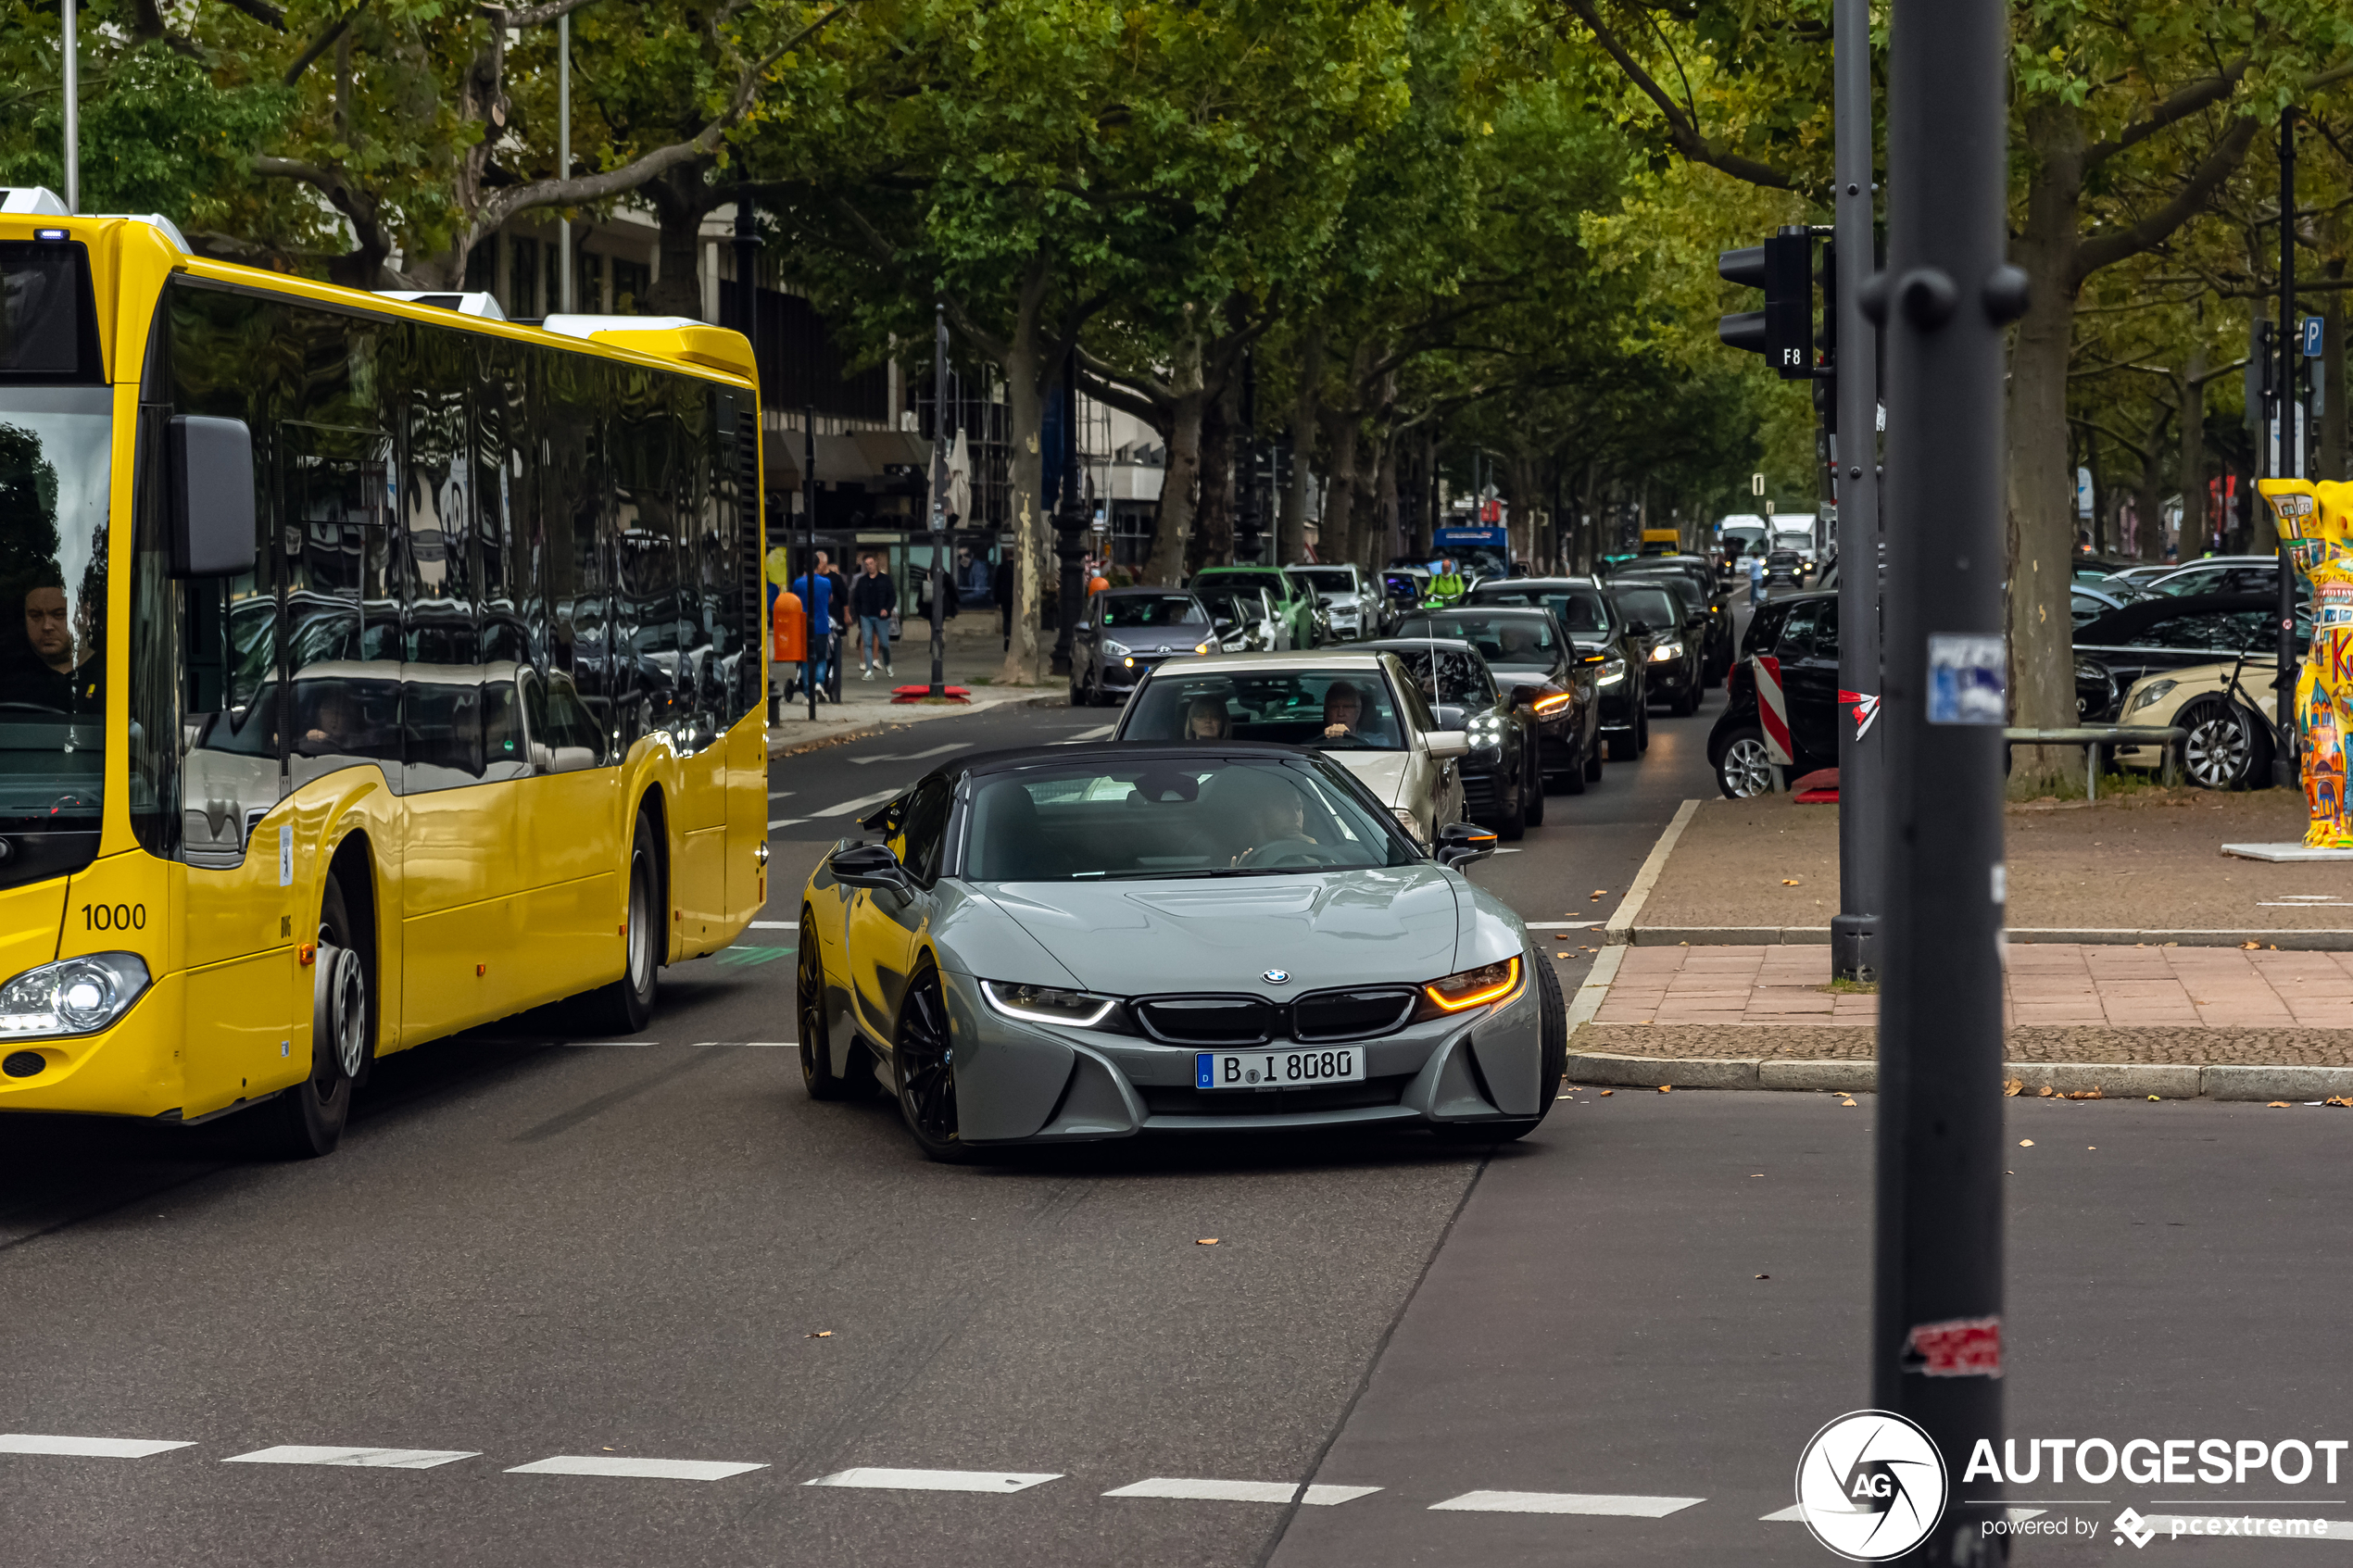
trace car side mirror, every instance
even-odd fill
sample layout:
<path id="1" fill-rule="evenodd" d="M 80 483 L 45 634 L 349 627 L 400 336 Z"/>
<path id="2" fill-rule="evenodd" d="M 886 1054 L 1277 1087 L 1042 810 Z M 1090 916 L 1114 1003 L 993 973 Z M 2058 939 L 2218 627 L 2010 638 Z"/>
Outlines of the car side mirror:
<path id="1" fill-rule="evenodd" d="M 258 553 L 254 462 L 250 432 L 243 420 L 208 416 L 172 416 L 169 421 L 168 448 L 171 575 L 181 579 L 233 576 L 254 570 Z"/>
<path id="2" fill-rule="evenodd" d="M 1427 748 L 1432 756 L 1441 759 L 1458 759 L 1468 755 L 1471 748 L 1468 734 L 1464 729 L 1441 729 L 1425 736 Z"/>
<path id="3" fill-rule="evenodd" d="M 887 845 L 858 845 L 837 852 L 831 858 L 830 868 L 836 880 L 844 885 L 871 889 L 890 888 L 903 893 L 907 887 L 907 874 Z"/>
<path id="4" fill-rule="evenodd" d="M 1496 851 L 1498 837 L 1494 832 L 1466 822 L 1447 823 L 1441 829 L 1434 857 L 1441 865 L 1456 868 L 1491 856 Z"/>
<path id="5" fill-rule="evenodd" d="M 1330 596 L 1318 596 L 1315 601 L 1318 607 L 1327 609 L 1334 607 L 1336 602 Z"/>
<path id="6" fill-rule="evenodd" d="M 1505 712 L 1510 713 L 1517 713 L 1529 705 L 1528 695 L 1523 688 L 1515 686 L 1508 689 L 1504 695 Z"/>

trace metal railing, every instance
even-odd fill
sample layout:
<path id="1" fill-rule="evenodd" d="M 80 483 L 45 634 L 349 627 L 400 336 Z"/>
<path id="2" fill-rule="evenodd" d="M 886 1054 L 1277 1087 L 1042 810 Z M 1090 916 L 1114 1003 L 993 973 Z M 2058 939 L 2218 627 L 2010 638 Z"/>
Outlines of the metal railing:
<path id="1" fill-rule="evenodd" d="M 2185 740 L 2187 733 L 2183 727 L 2120 725 L 2038 729 L 2034 728 L 2005 728 L 2006 747 L 2017 745 L 2080 745 L 2085 747 L 2087 798 L 2095 799 L 2102 746 L 2156 744 L 2163 746 L 2162 782 L 2169 786 L 2175 783 L 2176 745 Z"/>

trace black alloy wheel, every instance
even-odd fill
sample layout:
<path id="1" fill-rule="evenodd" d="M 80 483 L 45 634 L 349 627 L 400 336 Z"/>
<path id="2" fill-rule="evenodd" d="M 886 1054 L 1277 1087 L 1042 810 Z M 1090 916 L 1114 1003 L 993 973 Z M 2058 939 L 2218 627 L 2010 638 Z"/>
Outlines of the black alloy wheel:
<path id="1" fill-rule="evenodd" d="M 319 1158 L 334 1150 L 346 1123 L 355 1085 L 372 1061 L 377 1017 L 372 938 L 351 919 L 340 882 L 331 878 L 324 890 L 315 953 L 311 1070 L 302 1082 L 283 1091 L 258 1130 L 263 1151 L 286 1159 Z"/>
<path id="2" fill-rule="evenodd" d="M 1527 793 L 1523 779 L 1506 795 L 1500 778 L 1497 782 L 1498 809 L 1493 827 L 1499 837 L 1505 842 L 1516 842 L 1524 838 L 1527 826 Z"/>
<path id="3" fill-rule="evenodd" d="M 1522 819 L 1525 826 L 1541 826 L 1544 819 L 1546 783 L 1541 768 L 1541 737 L 1530 736 L 1525 754 L 1525 776 L 1522 787 Z"/>
<path id="4" fill-rule="evenodd" d="M 1604 738 L 1597 728 L 1587 745 L 1579 772 L 1585 784 L 1600 782 L 1604 771 Z M 1572 785 L 1572 793 L 1582 793 L 1582 789 Z"/>
<path id="5" fill-rule="evenodd" d="M 936 1161 L 961 1162 L 971 1156 L 960 1140 L 951 1037 L 942 984 L 937 969 L 926 962 L 910 985 L 902 1005 L 893 1056 L 894 1082 L 902 1117 L 924 1155 Z"/>
<path id="6" fill-rule="evenodd" d="M 797 1037 L 805 1089 L 812 1099 L 829 1100 L 849 1098 L 849 1085 L 834 1070 L 824 1008 L 824 983 L 822 955 L 812 916 L 805 909 L 799 924 L 796 996 Z"/>
<path id="7" fill-rule="evenodd" d="M 2208 790 L 2233 791 L 2250 788 L 2269 760 L 2269 747 L 2259 721 L 2243 707 L 2221 697 L 2208 696 L 2189 704 L 2174 721 L 2187 734 L 2183 745 L 2183 774 L 2194 784 Z"/>

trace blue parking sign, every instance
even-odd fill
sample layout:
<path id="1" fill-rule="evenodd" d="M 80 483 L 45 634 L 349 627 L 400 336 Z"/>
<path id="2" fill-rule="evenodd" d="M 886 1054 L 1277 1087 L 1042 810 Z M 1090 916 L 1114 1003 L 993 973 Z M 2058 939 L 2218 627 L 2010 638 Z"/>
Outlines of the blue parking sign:
<path id="1" fill-rule="evenodd" d="M 2300 320 L 2300 354 L 2306 358 L 2320 358 L 2322 352 L 2323 318 L 2309 315 Z"/>

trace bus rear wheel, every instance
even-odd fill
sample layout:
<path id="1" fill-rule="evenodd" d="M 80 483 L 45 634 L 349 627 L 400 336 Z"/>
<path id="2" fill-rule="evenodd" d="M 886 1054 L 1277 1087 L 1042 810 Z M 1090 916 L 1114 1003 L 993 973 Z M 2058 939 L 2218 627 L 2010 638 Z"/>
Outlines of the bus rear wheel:
<path id="1" fill-rule="evenodd" d="M 376 1021 L 371 937 L 351 919 L 340 882 L 330 879 L 323 895 L 314 966 L 311 1071 L 303 1082 L 283 1092 L 271 1109 L 263 1140 L 268 1152 L 288 1159 L 319 1158 L 334 1150 L 346 1123 L 355 1084 L 372 1060 Z"/>
<path id="2" fill-rule="evenodd" d="M 650 815 L 641 811 L 636 822 L 628 868 L 626 919 L 623 929 L 624 968 L 622 977 L 583 997 L 582 1022 L 593 1032 L 626 1035 L 642 1031 L 651 1020 L 665 927 L 659 915 L 664 902 L 655 847 L 655 830 Z"/>

